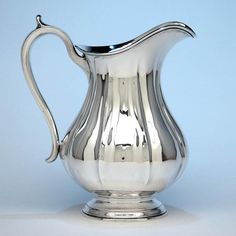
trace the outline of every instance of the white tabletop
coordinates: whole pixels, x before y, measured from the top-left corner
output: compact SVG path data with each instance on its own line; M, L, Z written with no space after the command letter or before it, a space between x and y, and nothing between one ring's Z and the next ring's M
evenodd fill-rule
M163 217L150 219L145 221L114 221L102 220L91 218L81 214L81 205L77 205L61 211L34 213L14 213L2 215L0 217L0 229L1 235L21 236L40 235L69 235L130 235L169 235L182 235L182 234L190 236L195 235L221 235L227 232L227 236L234 236L236 232L235 222L236 222L235 212L229 209L226 211L217 211L201 210L201 211L186 209L185 210L167 205L167 207L169 214Z

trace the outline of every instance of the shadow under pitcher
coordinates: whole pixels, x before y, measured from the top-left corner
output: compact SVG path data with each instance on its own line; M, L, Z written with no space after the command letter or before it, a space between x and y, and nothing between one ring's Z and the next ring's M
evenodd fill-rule
M89 216L112 219L132 219L149 218L162 215L166 213L165 207L153 197L155 192L160 192L176 180L181 174L184 168L187 157L185 141L180 129L170 113L164 101L160 85L160 72L163 61L168 51L178 42L187 37L195 37L195 32L185 24L176 21L164 23L129 41L120 44L107 46L88 46L74 45L66 33L55 27L47 25L41 21L41 16L36 16L37 26L26 38L22 47L22 62L25 78L37 103L44 114L50 130L52 139L52 150L47 162L53 162L59 154L66 169L76 181L88 191L96 193L96 198L86 203L82 211ZM31 68L29 54L31 46L35 40L45 34L53 34L62 39L72 60L81 67L88 77L89 85L87 95L81 110L62 141L60 141L56 125L52 115L36 84Z

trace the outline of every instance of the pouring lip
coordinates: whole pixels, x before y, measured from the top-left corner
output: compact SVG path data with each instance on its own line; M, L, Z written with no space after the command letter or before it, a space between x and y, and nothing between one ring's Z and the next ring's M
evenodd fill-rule
M99 46L75 45L76 49L87 55L111 55L120 53L130 49L131 48L135 46L154 35L170 29L183 31L184 32L191 37L195 38L196 36L195 32L187 25L181 22L177 21L171 21L159 25L134 38L125 42L113 45Z

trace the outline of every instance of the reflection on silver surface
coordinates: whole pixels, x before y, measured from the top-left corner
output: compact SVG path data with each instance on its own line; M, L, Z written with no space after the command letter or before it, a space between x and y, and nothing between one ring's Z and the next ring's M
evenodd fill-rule
M83 46L74 46L66 34L57 28L43 24L38 16L38 26L25 40L22 50L22 60L25 76L36 100L46 117L52 135L53 149L48 161L53 161L59 153L68 171L76 181L89 191L97 193L99 197L87 203L83 210L86 214L103 218L147 218L164 214L166 210L162 204L152 198L153 193L161 191L176 180L182 171L186 160L186 148L183 136L178 126L171 115L164 101L160 85L160 72L163 61L168 51L179 41L186 37L196 35L189 27L179 22L169 22L156 27L136 38L125 43L116 45L99 47ZM41 35L49 33L56 34L63 40L71 57L89 76L89 89L84 103L77 117L61 143L59 141L56 126L52 116L41 94L38 89L32 74L29 59L29 51L32 43Z

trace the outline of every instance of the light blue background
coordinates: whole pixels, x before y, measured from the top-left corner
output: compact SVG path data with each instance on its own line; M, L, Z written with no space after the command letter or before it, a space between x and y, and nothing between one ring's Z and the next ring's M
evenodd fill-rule
M187 39L176 45L167 56L162 72L162 85L167 104L185 134L189 147L189 162L182 178L168 189L157 196L166 206L172 206L195 217L192 223L181 222L181 228L168 227L168 223L161 228L167 234L189 231L189 235L195 235L191 231L195 226L201 234L209 232L205 235L217 235L227 231L229 235L236 235L236 230L233 223L236 219L236 156L236 115L235 108L236 94L235 61L236 49L236 1L172 1L168 0L162 1L147 0L139 1L77 1L26 1L0 0L0 75L1 79L0 94L0 160L0 219L1 223L0 235L20 235L14 231L14 227L7 227L8 222L13 222L5 215L27 212L56 212L87 201L92 195L76 185L66 173L60 160L48 165L44 161L50 153L51 143L50 134L43 116L36 105L24 79L20 61L20 50L24 39L30 31L35 28L35 16L40 13L46 23L59 27L67 33L75 44L100 45L119 43L133 38L155 26L166 21L177 20L184 22L193 28L198 36L195 40ZM87 89L87 80L81 69L71 62L61 41L54 36L45 36L36 42L32 50L32 65L39 86L57 122L61 139L82 105ZM16 216L16 229L21 229L23 223L18 225ZM136 232L130 229L122 233L132 234ZM37 236L37 226L26 231L32 229ZM58 227L58 235L64 231ZM176 220L180 216L177 209ZM85 231L88 236L90 226ZM154 228L156 236L159 230Z

